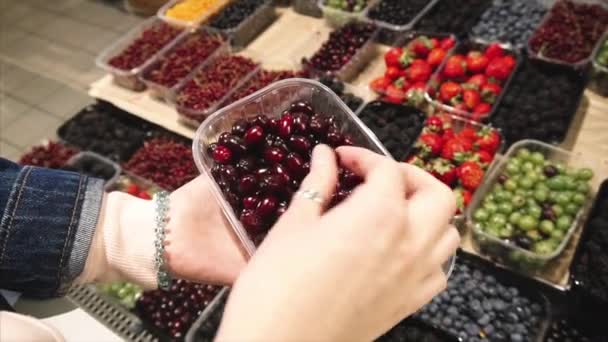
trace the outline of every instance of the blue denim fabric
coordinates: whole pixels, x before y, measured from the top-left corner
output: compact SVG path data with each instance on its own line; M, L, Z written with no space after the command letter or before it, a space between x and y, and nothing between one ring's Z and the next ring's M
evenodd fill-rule
M0 212L2 216L0 223L0 288L15 290L34 297L49 297L65 293L75 278L81 273L84 266L99 213L103 194L103 182L76 173L32 167L20 167L0 157Z

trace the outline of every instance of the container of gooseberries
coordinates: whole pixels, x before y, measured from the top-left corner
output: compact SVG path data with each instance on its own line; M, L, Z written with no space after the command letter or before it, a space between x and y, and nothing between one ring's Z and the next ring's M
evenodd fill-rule
M275 205L276 211L270 222L266 222L263 230L253 225L261 219L252 220L253 212L249 208L250 197L258 196L258 200L253 202L253 207L259 209L264 200L256 193L250 196L243 188L245 176L252 175L259 180L255 189L290 189L276 196L285 201L290 200L301 179L307 174L306 161L312 148L319 140L333 146L354 145L391 157L389 153L376 137L342 101L327 87L316 81L305 79L293 78L274 83L218 111L205 120L198 129L193 140L194 159L199 171L212 179L212 191L232 228L248 254L252 255L281 210L286 210L288 203L283 203L283 207ZM286 150L282 160L284 167L280 162L270 165L270 152L281 146ZM454 261L452 256L443 267L447 275L451 271ZM307 128L298 129L298 117L306 116ZM238 154L247 156L242 158Z
M466 212L467 227L472 231L473 245L477 252L499 263L531 276L544 269L553 261L560 257L580 224L581 219L591 200L593 169L597 169L593 163L585 159L581 154L575 153L535 140L522 140L512 145L505 155L494 167L474 196Z
M608 95L608 30L597 47L592 59L592 70L590 80L590 88L594 91L602 96L607 97Z
M334 6L333 2L336 2L336 0L319 0L318 5L321 10L323 14L323 17L326 21L331 27L339 27L351 21L356 20L363 20L365 11L368 7L370 2L367 0L359 0L363 5L359 5L361 7L356 7L357 5L350 11L346 9L341 9ZM343 1L338 0L337 3L350 5Z

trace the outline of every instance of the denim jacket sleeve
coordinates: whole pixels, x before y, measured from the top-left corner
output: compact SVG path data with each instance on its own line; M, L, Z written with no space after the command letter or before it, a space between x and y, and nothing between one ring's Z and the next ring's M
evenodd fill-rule
M49 297L64 294L77 276L83 271L101 208L103 193L103 181L74 173L28 166L22 167L0 157L0 288L14 290L33 297Z

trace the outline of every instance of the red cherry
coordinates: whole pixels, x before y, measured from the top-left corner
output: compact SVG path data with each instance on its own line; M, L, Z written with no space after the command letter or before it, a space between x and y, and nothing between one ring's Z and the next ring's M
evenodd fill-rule
M269 163L274 164L282 162L282 161L285 157L285 153L284 153L283 149L282 149L278 147L269 147L271 148L267 148L264 152L264 159Z
M256 209L259 202L259 200L257 197L253 196L248 196L244 198L243 197L242 204L244 209Z
M312 106L306 102L302 101L299 101L292 104L291 104L290 108L290 112L295 113L301 113L310 116L312 116L314 113Z
M268 196L261 199L257 206L256 212L260 217L265 218L271 216L275 213L278 206L278 200L273 196Z
M289 147L290 147L297 152L303 155L307 155L311 149L312 145L310 141L306 138L302 136L296 135L294 135L289 138Z
M257 189L258 183L256 177L252 175L246 175L240 178L238 190L242 193L240 194L250 194L254 193Z
M218 145L213 151L213 159L218 163L222 164L226 164L230 162L232 158L233 153L232 152L228 147L222 145Z
M284 114L281 118L279 122L279 128L278 132L279 136L284 137L282 138L287 138L291 135L293 128L293 116L289 114Z
M259 143L263 140L264 136L264 131L262 127L258 125L252 127L247 130L244 136L244 142L247 146L251 146Z
M251 234L257 234L263 231L263 224L262 220L258 214L254 210L248 209L244 209L241 213L240 220L244 226L247 231Z

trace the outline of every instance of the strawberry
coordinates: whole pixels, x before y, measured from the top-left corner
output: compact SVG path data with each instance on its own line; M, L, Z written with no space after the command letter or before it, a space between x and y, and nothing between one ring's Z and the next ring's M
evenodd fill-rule
M485 74L487 77L496 79L501 81L507 79L511 72L511 67L506 63L505 63L503 58L493 58L490 62L485 70Z
M386 69L384 76L390 80L393 81L400 77L401 75L401 69L397 67L391 66Z
M468 108L464 102L462 102L461 98L457 98L452 101L452 107L457 110L464 112L468 112Z
M142 199L148 200L152 199L152 198L149 193L145 191L142 191L136 196Z
M139 187L135 184L129 184L125 190L125 192L131 195L136 196L137 196L140 191Z
M425 92L426 84L425 82L416 82L410 87L408 89L406 93L406 102L410 105L417 107L421 105L425 101L424 96Z
M443 128L443 120L438 116L431 116L427 118L425 125L429 130L430 131L438 134L442 134Z
M413 61L416 58L414 54L408 50L403 50L403 52L400 58L399 57L400 66L401 68L405 68L409 66Z
M411 155L405 160L405 162L416 166L420 168L425 169L426 168L425 161L419 156L415 154Z
M373 80L370 84L370 88L377 93L381 94L386 92L387 87L391 84L391 80L386 77L382 76Z
M465 139L471 142L473 142L477 140L478 139L477 132L475 129L469 126L466 126L459 131L458 136L460 138Z
M469 72L476 73L482 73L485 69L489 63L489 59L480 52L478 51L470 51L466 57L467 68Z
M474 86L476 90L480 90L487 82L487 77L483 74L477 74L472 76L468 79L466 83Z
M468 140L462 139L456 137L444 142L441 153L441 157L451 161L457 161L462 160L467 152L471 151L472 145Z
M511 70L514 68L517 62L515 58L511 55L507 55L503 57L503 62L508 65Z
M457 174L457 168L449 161L445 159L441 158L435 158L430 165L431 169L431 173L438 179L445 184L449 186L455 183L458 177Z
M405 98L405 92L396 85L392 84L387 87L386 92L384 99L388 102L398 104L404 103L403 102Z
M440 88L440 98L442 102L450 103L452 100L456 98L461 94L462 90L461 86L457 83L450 81L446 81L448 82L443 83Z
M467 108L472 110L473 109L481 102L481 97L478 91L473 89L467 89L463 91L463 101L467 107Z
M438 134L434 133L425 133L421 135L416 143L416 146L420 151L423 156L435 156L440 154L442 150L443 145L443 141L442 137Z
M491 163L494 157L491 153L485 150L480 150L476 152L475 151L474 157L476 160L482 164L486 165L486 166Z
M473 193L468 190L458 187L460 188L458 188L454 190L454 194L456 197L457 210L457 214L461 214L466 208L470 202L472 198L472 194Z
M466 72L466 63L465 58L461 55L454 55L449 57L447 61L443 70L444 75L450 78L456 78L464 76Z
M481 92L482 99L487 103L492 104L494 103L501 92L502 88L499 84L491 82L482 86L480 90Z
M432 38L430 39L432 44L432 49L434 49L438 47L439 47L440 41L436 38Z
M491 43L486 49L484 53L485 56L490 60L491 60L497 57L502 57L504 54L504 49L497 43Z
M427 58L427 63L428 63L430 67L435 68L441 64L447 53L445 49L439 48L434 48L429 54Z
M409 80L413 82L427 82L431 75L432 69L426 61L422 63L413 64L406 70L406 74Z
M443 50L447 51L449 50L455 46L455 38L451 36L441 40L439 44L440 48L445 49Z
M418 57L426 58L430 51L434 48L433 43L428 37L424 36L419 36L410 43L410 50Z
M475 143L475 145L479 150L483 150L493 154L496 152L500 144L501 140L500 136L496 130L488 127L485 127L477 132Z
M487 114L491 112L492 108L490 104L482 102L475 107L473 111L473 118L482 118Z
M384 60L387 67L400 67L401 63L400 59L403 54L403 48L399 47L394 47L392 48L384 54Z
M444 128L442 137L444 140L445 141L451 140L451 139L455 138L455 134L452 128L450 127L446 128Z
M478 163L471 161L466 161L459 166L458 171L458 177L463 187L468 190L474 191L480 186L484 176L484 171Z

